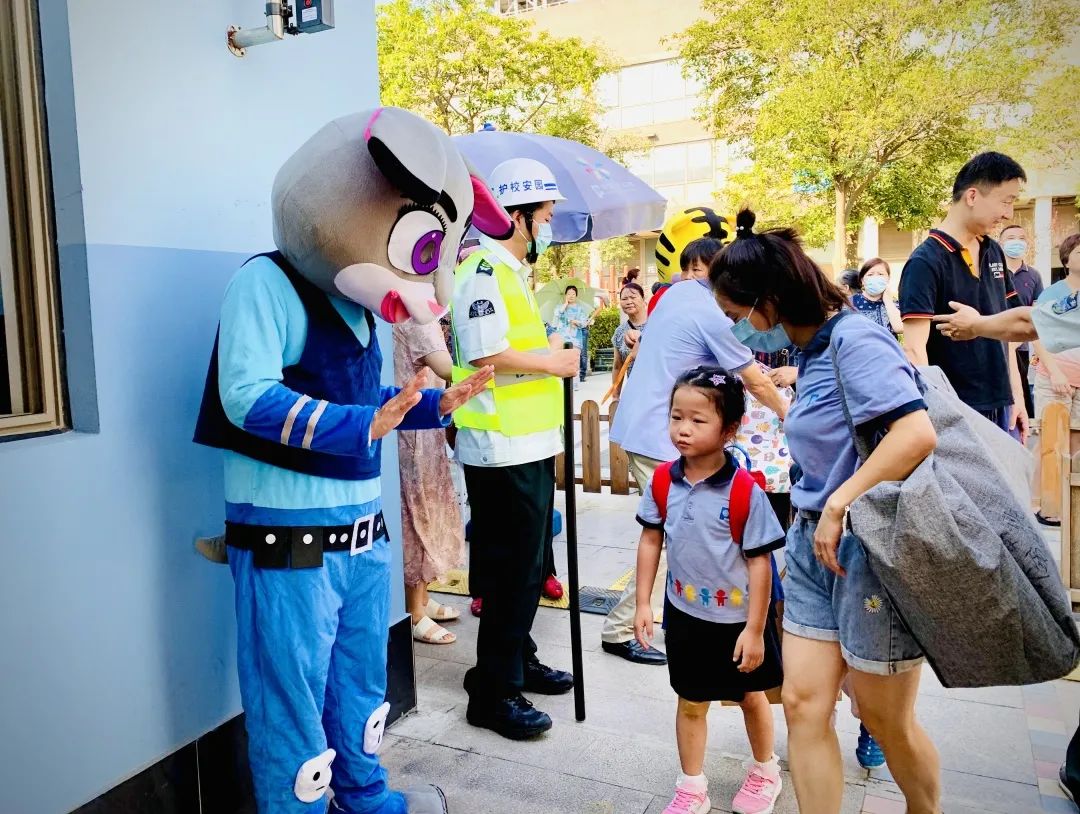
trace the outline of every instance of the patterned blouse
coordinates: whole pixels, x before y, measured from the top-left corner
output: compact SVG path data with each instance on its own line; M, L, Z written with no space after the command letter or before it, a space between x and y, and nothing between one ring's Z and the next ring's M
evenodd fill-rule
M895 337L887 312L885 308L884 299L876 301L871 300L860 293L856 293L852 295L852 302L859 313L889 330Z

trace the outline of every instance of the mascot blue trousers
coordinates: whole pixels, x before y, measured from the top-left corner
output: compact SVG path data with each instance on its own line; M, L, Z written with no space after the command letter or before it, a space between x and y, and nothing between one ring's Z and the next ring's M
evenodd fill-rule
M385 702L391 552L380 503L380 442L370 440L375 410L400 391L379 385L382 362L371 313L356 303L329 297L304 280L279 254L255 257L238 271L226 290L217 343L211 360L195 440L224 450L228 558L235 581L239 680L250 746L249 755L260 814L294 814L332 810L355 814L443 814L446 803L435 788L403 794L391 791L377 756L390 706ZM432 390L405 415L403 430L446 426L438 408L441 391Z

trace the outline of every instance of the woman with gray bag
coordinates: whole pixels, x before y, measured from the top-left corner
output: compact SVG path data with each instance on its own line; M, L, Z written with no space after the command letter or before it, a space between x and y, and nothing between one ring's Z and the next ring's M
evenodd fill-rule
M745 210L738 215L735 241L714 260L709 276L719 304L735 323L734 335L755 351L793 342L804 350L797 384L798 398L784 424L790 451L804 473L791 492L798 517L788 533L785 577L784 704L789 733L789 758L801 813L835 814L841 808L843 773L838 741L830 721L841 682L850 675L864 723L879 742L911 814L937 814L940 810L940 772L937 752L913 715L923 653L905 629L873 571L858 540L842 531L848 505L879 482L902 480L934 449L936 437L915 379L915 372L888 331L867 319L844 319L846 299L804 252L793 230L753 233L754 213ZM836 388L829 348L832 341L840 348L840 364L850 376L858 425L885 434L874 453L861 468Z
M840 681L850 674L864 722L881 745L911 814L940 812L940 770L936 751L913 716L923 654L946 686L1031 683L1062 676L1076 664L1080 651L1066 596L1044 543L1006 469L1008 452L994 451L988 421L969 414L947 386L915 371L885 328L851 316L842 295L805 253L791 229L753 234L754 213L743 212L738 216L736 240L715 259L709 276L720 305L736 323L732 332L751 348L763 350L793 341L804 350L797 384L799 396L784 425L791 452L805 473L791 495L800 516L788 535L784 651L784 697L792 772L802 813L836 814L840 808L843 780L837 740L828 723Z

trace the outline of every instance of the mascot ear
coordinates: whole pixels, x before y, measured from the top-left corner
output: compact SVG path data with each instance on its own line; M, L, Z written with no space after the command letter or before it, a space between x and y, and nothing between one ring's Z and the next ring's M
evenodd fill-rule
M444 135L425 121L414 115L398 108L379 108L374 112L365 129L364 136L370 153L381 174L398 190L421 205L431 206L439 200L447 170L446 151L439 137Z
M473 225L482 233L497 240L507 240L513 235L515 226L504 208L496 201L487 184L468 158L463 153L461 156L469 173L474 195Z
M507 240L514 234L514 224L503 207L497 203L489 188L485 182L475 174L470 174L474 195L473 225L482 233L498 240Z

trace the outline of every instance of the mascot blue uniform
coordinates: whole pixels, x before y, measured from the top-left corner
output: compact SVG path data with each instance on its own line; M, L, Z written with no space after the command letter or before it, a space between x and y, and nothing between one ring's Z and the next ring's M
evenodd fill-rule
M391 321L435 319L451 296L457 250L470 222L486 233L504 236L512 225L445 134L420 118L399 109L384 108L331 122L306 143L280 170L273 188L274 236L278 251L245 262L228 285L194 440L224 450L227 558L235 580L239 675L257 803L262 814L339 810L353 814L445 814L447 802L435 786L392 792L377 756L389 707L385 700L391 552L380 503L380 436L389 417L401 413L400 429L445 427L451 411L484 387L490 371L446 391L409 391L379 386L382 362L373 315Z

